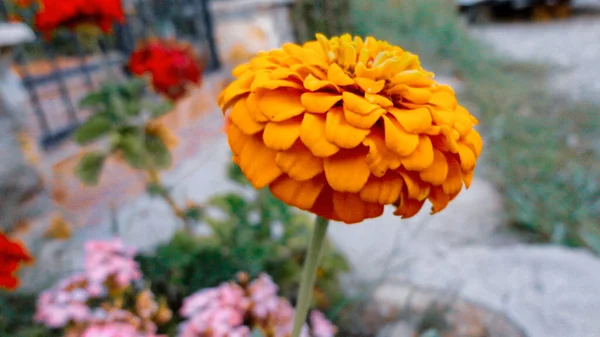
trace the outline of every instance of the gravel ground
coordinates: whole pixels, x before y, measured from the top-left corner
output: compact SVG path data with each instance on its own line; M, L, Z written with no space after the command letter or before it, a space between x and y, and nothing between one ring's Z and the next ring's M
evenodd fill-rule
M600 0L575 0L573 4L574 9L573 14L569 19L546 22L523 22L495 23L482 26L473 26L473 32L500 52L518 60L540 62L551 66L548 81L551 88L568 94L573 98L579 100L590 100L600 103L600 37Z

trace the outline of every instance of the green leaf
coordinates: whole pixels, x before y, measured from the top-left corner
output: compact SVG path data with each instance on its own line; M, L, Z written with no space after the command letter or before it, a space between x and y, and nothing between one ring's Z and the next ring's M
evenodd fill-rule
M87 95L80 101L79 106L81 108L92 108L104 103L106 98L105 93L103 90L97 92L93 92Z
M98 152L92 152L84 155L80 162L78 164L75 169L75 173L78 178L85 184L90 185L97 185L101 171L106 157L105 154Z
M77 129L74 135L74 140L80 145L85 145L90 143L105 135L111 131L113 125L110 120L105 117L101 115L95 115L91 117L83 124Z
M138 169L142 169L146 168L146 162L144 157L145 153L145 149L143 139L139 134L135 133L127 133L122 135L119 143L118 147L123 153L124 158L129 165L134 168Z
M109 113L114 116L119 120L126 120L128 116L128 109L126 100L115 91L110 91L109 98L107 108Z
M198 206L194 206L187 208L185 211L185 217L189 219L191 219L195 221L200 221L203 215L202 208Z
M157 196L166 195L168 192L165 187L159 184L153 183L148 183L146 186L146 190L149 195Z
M145 145L147 155L150 162L151 167L155 169L167 169L171 167L172 161L171 153L161 139L155 136L146 134Z

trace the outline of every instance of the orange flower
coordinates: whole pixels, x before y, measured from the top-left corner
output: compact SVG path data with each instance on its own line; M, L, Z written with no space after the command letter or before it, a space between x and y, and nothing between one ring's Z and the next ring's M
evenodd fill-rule
M448 86L436 83L432 74L421 68L418 57L400 48L370 37L363 39L346 35L330 39L318 34L316 40L302 45L286 44L280 49L260 53L248 63L237 67L232 74L238 78L220 94L219 103L224 112L231 108L229 115L232 121L228 128L228 137L234 160L255 188L270 187L273 194L284 202L332 220L354 223L382 215L384 205L396 205L396 215L407 218L415 215L427 199L433 204L432 213L441 211L461 191L463 184L470 186L477 158L482 150L482 138L473 128L477 121L466 109L458 104L453 90Z
M139 46L132 54L129 61L129 69L133 74L140 75L150 74L152 78L152 85L157 92L164 94L171 99L175 100L183 96L186 92L190 83L200 84L202 77L203 66L198 59L190 45L182 44L176 42L156 39L152 39Z
M12 241L2 233L0 233L0 288L4 288L9 290L13 290L17 288L19 284L18 278L14 275L19 268L21 263L27 262L31 262L32 260L27 251L26 248L19 243Z
M82 24L92 24L98 26L103 32L111 32L114 23L122 23L126 20L122 5L121 0L40 0L40 9L35 18L36 27L43 33L47 35L56 29L62 26L70 28L74 28Z

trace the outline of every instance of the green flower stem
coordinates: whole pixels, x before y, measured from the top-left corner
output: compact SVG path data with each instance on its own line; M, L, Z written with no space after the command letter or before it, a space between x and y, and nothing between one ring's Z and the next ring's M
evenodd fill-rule
M328 227L329 220L321 217L317 217L315 223L314 229L304 264L304 265L297 305L295 311L292 337L299 337L302 328L306 320L311 303L313 289L321 251Z

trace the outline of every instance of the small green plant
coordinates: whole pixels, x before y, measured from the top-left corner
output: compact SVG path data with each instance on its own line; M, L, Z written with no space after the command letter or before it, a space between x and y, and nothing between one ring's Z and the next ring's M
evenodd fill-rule
M155 254L138 257L143 273L151 281L154 291L168 295L172 307L178 307L183 298L202 288L213 287L234 277L241 270L254 277L264 272L272 276L282 295L294 302L296 298L304 256L308 245L311 222L307 215L293 210L271 195L268 190L255 191L247 182L236 165L232 164L229 169L229 177L244 189L241 193L229 193L212 198L206 207L202 220L210 227L212 234L205 236L191 236L186 233L178 233L170 243L158 248ZM348 271L349 267L344 257L328 242L324 250L323 261L314 290L316 307L327 310L343 304L344 297L342 293L339 278L342 273Z

